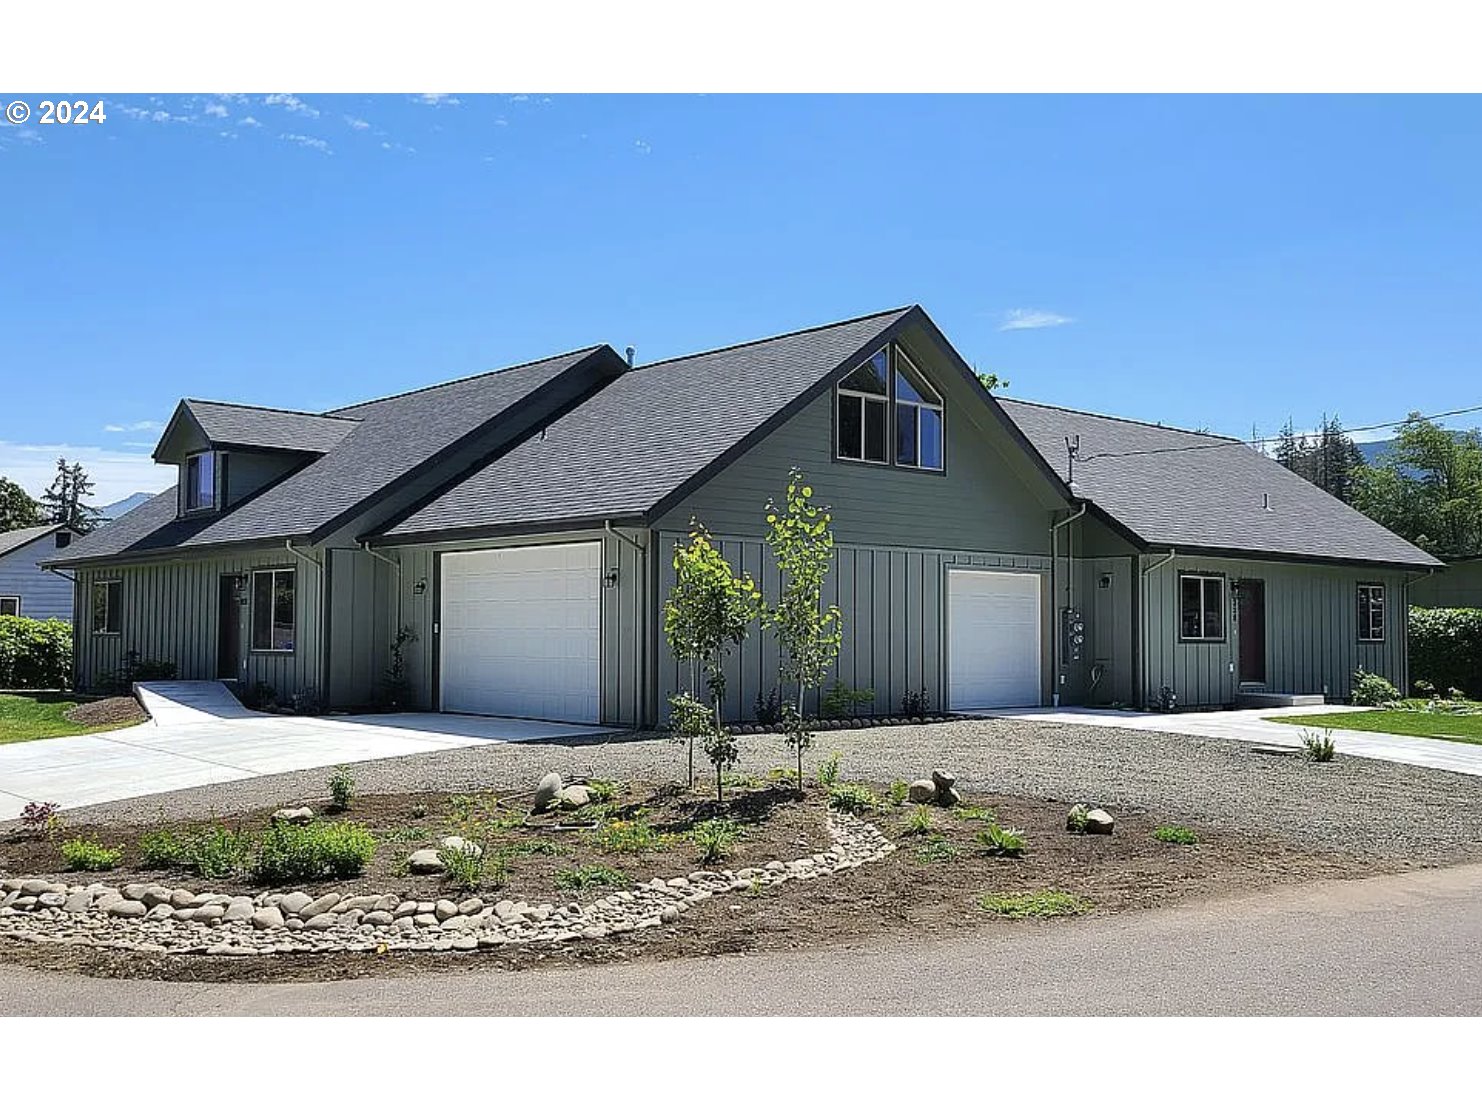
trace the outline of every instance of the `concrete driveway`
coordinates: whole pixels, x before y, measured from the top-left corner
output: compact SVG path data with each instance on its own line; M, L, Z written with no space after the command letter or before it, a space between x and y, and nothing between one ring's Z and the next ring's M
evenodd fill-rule
M1040 722L1055 722L1227 739L1280 747L1299 748L1303 726L1269 721L1270 717L1300 716L1362 711L1363 707L1326 705L1294 708L1160 714L1136 711L1068 707L981 711L981 716ZM1335 728L1331 734L1338 753L1482 776L1482 745Z
M28 801L51 801L65 809L277 773L490 744L595 736L612 731L603 728L526 720L435 714L402 714L308 718L255 713L244 708L218 683L178 683L145 685L138 694L153 717L145 724L109 732L0 745L0 821L15 818Z

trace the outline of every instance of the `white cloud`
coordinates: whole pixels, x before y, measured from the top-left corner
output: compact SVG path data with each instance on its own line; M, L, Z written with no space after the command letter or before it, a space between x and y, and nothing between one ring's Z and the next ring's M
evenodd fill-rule
M462 102L453 94L439 93L425 93L412 98L416 102L436 107L444 105L455 106Z
M1023 308L1006 310L1001 316L999 331L1040 329L1060 326L1073 322L1073 318L1043 309Z
M317 150L327 155L333 153L328 142L324 139L297 133L281 133L279 138L296 144L309 149Z
M255 117L249 115L238 121L238 127L251 127L255 128L263 126Z
M219 93L214 95L217 99L235 103L250 103L250 98L244 94L236 93Z
M277 94L270 94L264 97L262 103L271 106L279 106L290 112L303 115L310 118L317 118L320 114L319 110L309 105L292 94L281 93Z
M494 122L495 126L504 127L508 127L508 120L502 117L498 117Z
M652 149L651 145L642 139L635 140L635 147L639 153L645 155L650 154Z
M162 431L164 426L161 422L152 420L143 420L129 423L116 423L105 425L103 431L113 433L151 431Z
M176 481L176 468L156 465L147 454L98 447L63 444L24 444L0 441L0 474L12 479L34 496L40 496L55 477L57 458L64 457L70 462L81 463L95 485L92 502L100 505L119 500L137 491L159 492Z
M512 96L509 98L511 102L522 102L527 101L531 98L526 94L518 94Z
M229 116L229 111L225 105L217 103L211 103L206 106L204 110L205 115L218 118L225 118Z
M345 116L345 121L352 129L359 130L366 130L370 128L369 122L355 117Z

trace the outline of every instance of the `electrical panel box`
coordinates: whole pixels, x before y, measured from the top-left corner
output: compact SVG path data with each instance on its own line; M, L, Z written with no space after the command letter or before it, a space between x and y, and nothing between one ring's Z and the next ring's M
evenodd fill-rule
M1081 611L1069 607L1062 609L1062 628L1063 660L1068 663L1077 663L1082 660L1085 649L1085 625Z

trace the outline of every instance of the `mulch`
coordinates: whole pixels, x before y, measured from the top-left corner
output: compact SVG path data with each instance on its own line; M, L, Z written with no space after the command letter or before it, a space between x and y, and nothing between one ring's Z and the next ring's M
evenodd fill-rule
M69 721L79 725L92 726L117 725L140 723L146 720L148 716L134 696L121 696L83 702L64 712L63 716Z

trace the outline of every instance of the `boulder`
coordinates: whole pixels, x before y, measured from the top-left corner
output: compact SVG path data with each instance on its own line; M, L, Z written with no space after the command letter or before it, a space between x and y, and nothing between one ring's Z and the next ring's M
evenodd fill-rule
M586 786L578 785L573 785L562 788L557 794L556 802L563 809L574 810L589 805L593 801L591 791Z
M317 916L331 912L339 903L343 897L337 892L331 892L320 896L302 908L301 915L306 921Z
M313 901L312 897L302 892L293 892L284 896L277 905L285 916L296 916Z
M483 855L483 848L476 843L458 836L449 836L442 839L440 844L443 849L470 855L477 859Z
M539 782L533 800L533 810L540 811L549 808L556 800L563 787L563 782L561 777L558 773L552 772L545 775Z
M441 873L444 869L438 850L432 849L419 849L410 854L407 861L408 870L414 874L434 874Z
M250 919L253 927L257 929L264 929L281 928L284 924L284 918L282 912L276 907L264 907L253 914Z
M1085 832L1089 834L1096 834L1109 835L1113 833L1114 825L1113 816L1103 809L1097 808L1089 811L1085 817Z
M282 808L274 812L272 816L272 821L303 825L313 821L315 814L311 807L303 806L295 808Z
M908 799L913 803L926 804L933 803L936 798L936 785L932 779L921 779L910 783L908 790Z
M147 913L147 909L141 901L128 899L122 899L108 904L106 912L113 916L125 918L141 918Z

